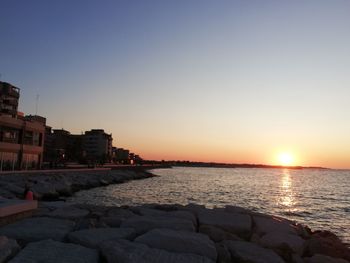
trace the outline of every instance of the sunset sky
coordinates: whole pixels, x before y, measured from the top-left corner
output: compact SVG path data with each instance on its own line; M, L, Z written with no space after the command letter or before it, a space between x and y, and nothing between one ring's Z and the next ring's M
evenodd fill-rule
M275 1L247 0L210 1L200 0L99 1L75 0L44 1L0 0L0 79L21 88L20 110L28 114L35 113L36 95L40 95L38 114L46 117L48 125L77 133L94 128L102 128L113 135L115 146L129 148L147 159L177 159L181 160L276 164L280 152L293 153L295 165L319 166L350 169L350 1L344 0Z

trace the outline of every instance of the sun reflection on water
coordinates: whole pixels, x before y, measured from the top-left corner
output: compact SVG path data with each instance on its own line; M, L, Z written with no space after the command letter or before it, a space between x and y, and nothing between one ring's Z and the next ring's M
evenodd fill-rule
M280 204L291 210L295 204L294 194L292 188L292 182L290 173L288 169L284 169L283 172L281 180L281 193Z

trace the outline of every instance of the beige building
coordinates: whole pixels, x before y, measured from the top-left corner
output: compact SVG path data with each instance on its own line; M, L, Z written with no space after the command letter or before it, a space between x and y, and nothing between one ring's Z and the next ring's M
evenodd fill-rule
M87 159L96 160L101 160L110 161L112 156L112 134L108 134L102 129L93 129L89 131L86 131L83 137L83 150Z
M19 89L6 82L0 82L0 171L4 170L27 169L35 169L41 167L43 156L43 150L45 126L46 119L39 116L31 116L23 117L23 114L18 113L18 102L20 94Z

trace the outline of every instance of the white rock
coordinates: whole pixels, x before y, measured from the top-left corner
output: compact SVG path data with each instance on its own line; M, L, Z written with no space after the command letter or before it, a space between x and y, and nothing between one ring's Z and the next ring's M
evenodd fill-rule
M20 249L20 248L16 241L11 239L9 239L5 236L0 236L0 263L7 262L7 260L16 254Z
M285 261L278 255L274 251L270 249L263 248L253 243L242 241L224 241L223 244L225 244L230 251L233 259L239 262L260 263L284 263Z
M176 218L164 217L156 216L158 217L146 216L136 216L126 220L122 222L121 227L134 228L138 234L144 233L152 229L159 228L166 228L176 230L180 230L194 232L196 229L192 221L186 219Z
M75 223L71 221L67 220L51 218L41 217L36 218L29 218L0 228L0 235L4 235L8 237L23 241L24 242L30 242L42 240L47 239L51 239L59 241L62 241L69 232L73 230Z
M209 239L206 235L198 233L194 233L182 231L178 231L167 229L153 229L145 234L136 238L135 241L141 243L148 245L149 247L167 250L167 251L172 252L189 253L207 257L216 262L217 254L214 242Z
M316 254L311 257L305 258L304 259L305 263L350 263L347 260L338 258L334 258L327 256L319 254Z
M254 233L255 232L260 235L276 232L280 233L284 233L297 234L297 229L295 225L293 225L291 221L285 219L269 216L253 216L253 220L255 225Z
M68 238L70 242L78 244L87 247L93 248L97 248L99 244L105 241L111 240L122 239L130 239L135 237L135 231L130 228L97 228L93 229L88 229L72 232L68 234Z
M41 262L54 263L98 263L99 259L98 252L95 250L87 248L77 245L73 244L63 243L51 240L42 240L42 241L31 243L26 246L16 257L8 263L37 263Z
M199 256L194 254L186 253L174 253L163 250L152 248L140 243L123 240L119 240L115 241L109 241L105 242L100 246L102 254L108 263L116 263L114 262L123 263L213 263L215 262L206 257Z
M252 225L252 221L249 215L234 213L220 212L218 211L204 210L198 212L198 219L200 225L212 225L234 234L238 235L245 238L249 237L251 233Z
M302 238L296 235L287 233L272 232L272 233L265 234L265 235L260 238L259 242L262 246L275 249L288 250L289 250L300 255L303 253L303 250L305 242Z

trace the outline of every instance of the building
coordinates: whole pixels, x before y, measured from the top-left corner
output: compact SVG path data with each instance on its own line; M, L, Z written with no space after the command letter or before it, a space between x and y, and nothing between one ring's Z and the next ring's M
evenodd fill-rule
M39 116L26 116L22 113L18 112L18 104L20 93L19 89L6 82L0 82L0 171L4 170L27 169L35 169L40 168L43 160L43 153L44 137L46 118Z
M87 160L96 161L106 162L110 162L112 157L112 134L109 134L105 133L103 129L93 129L89 131L86 131L83 137L83 150L85 154Z
M126 149L113 147L113 159L114 163L123 164L130 164L129 154L129 150Z

